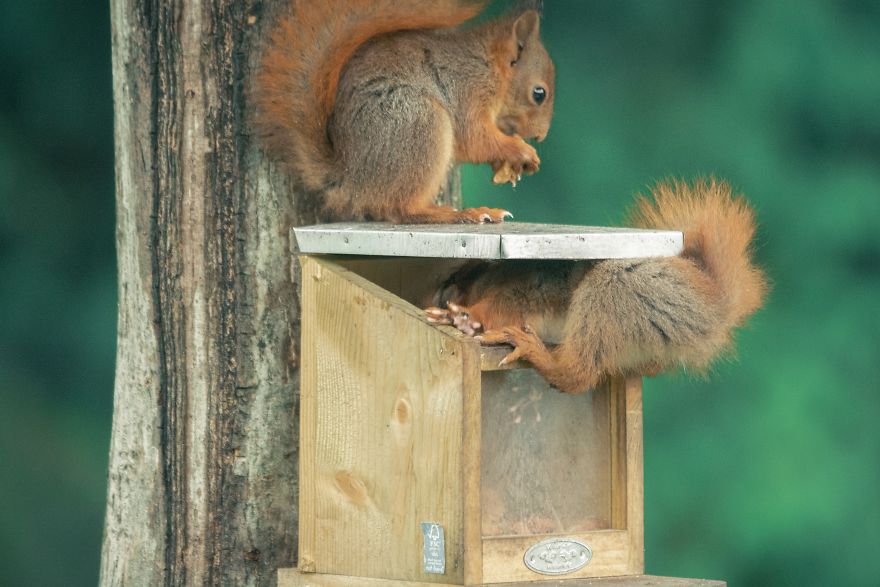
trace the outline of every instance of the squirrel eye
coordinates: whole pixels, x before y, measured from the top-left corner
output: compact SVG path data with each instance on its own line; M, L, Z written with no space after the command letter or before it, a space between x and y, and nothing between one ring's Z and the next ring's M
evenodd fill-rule
M532 91L532 97L535 103L539 105L543 103L546 98L547 93L545 88L541 86L535 86Z

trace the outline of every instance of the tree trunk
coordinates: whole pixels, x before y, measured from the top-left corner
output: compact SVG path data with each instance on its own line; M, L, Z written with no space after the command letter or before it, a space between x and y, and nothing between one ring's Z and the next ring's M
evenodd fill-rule
M299 317L295 272L291 268L288 237L290 225L315 222L312 204L295 192L292 181L278 173L249 134L249 84L257 67L268 31L289 8L289 0L162 2L158 0L111 0L115 113L119 287L118 348L107 511L101 569L101 585L274 585L277 568L296 564L297 425Z

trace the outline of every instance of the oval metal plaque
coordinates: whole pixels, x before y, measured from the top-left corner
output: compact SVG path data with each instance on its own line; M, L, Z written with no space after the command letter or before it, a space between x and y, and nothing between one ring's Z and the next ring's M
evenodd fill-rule
M560 575L570 573L582 568L591 560L592 554L590 547L576 540L570 539L548 539L535 544L526 551L523 559L526 566L534 572L547 575Z

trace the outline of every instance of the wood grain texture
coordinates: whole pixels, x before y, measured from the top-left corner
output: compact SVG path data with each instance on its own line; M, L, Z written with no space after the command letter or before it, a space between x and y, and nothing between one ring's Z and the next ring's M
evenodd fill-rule
M305 572L316 572L313 547L316 543L315 486L316 462L314 457L315 451L317 414L318 374L317 364L318 356L314 335L318 327L318 317L314 310L303 311L301 341L302 362L300 388L299 471L299 502L298 553L299 569ZM300 271L301 289L300 302L306 301L306 306L313 306L318 296L318 280L311 273L320 270L316 267L310 267L306 262L304 270Z
M627 529L627 509L629 501L627 487L627 445L626 380L621 377L615 377L610 380L610 431L612 499L611 506L611 524L614 529Z
M313 349L315 359L304 365L303 392L307 398L314 429L302 426L303 458L303 483L314 483L314 488L303 488L301 513L315 518L312 535L301 534L301 556L322 573L443 583L463 581L462 484L463 354L459 335L427 324L421 311L356 274L328 260L304 256L302 260L304 313L315 317L304 332L303 344ZM443 525L446 539L446 575L422 573L422 521Z
M324 576L367 577L424 583L457 582L467 585L546 579L521 563L527 548L554 534L551 530L523 535L486 536L486 482L484 467L488 462L498 471L525 471L537 463L551 468L537 475L547 485L538 505L512 500L502 489L508 485L521 493L529 484L517 479L504 481L493 490L511 512L526 512L526 518L572 522L554 533L583 540L594 550L591 563L569 577L580 578L627 574L643 565L640 380L617 379L585 396L560 395L532 372L484 371L487 351L453 328L428 326L421 310L384 288L406 291L406 275L400 270L413 260L338 259L302 255L305 362L302 381L302 414L300 571ZM420 521L440 522L447 531L447 575L433 576L422 573ZM590 493L580 509L557 504L550 513L542 510L557 494L563 499L580 489ZM510 403L527 407L523 422L513 421L511 438L504 437L503 424L514 417ZM415 423L435 420L428 400L451 406L430 428ZM520 447L527 452L524 463L504 464ZM424 503L442 503L441 507L426 517ZM555 457L567 463L556 472L548 461ZM579 445L586 445L566 457L560 450ZM578 473L579 455L592 465ZM577 519L597 524L591 527L577 526ZM490 429L490 444L482 442L485 429ZM496 414L487 427L487 409Z
M627 511L626 522L629 535L629 550L630 556L628 569L630 574L640 574L644 572L644 492L642 386L642 378L632 377L625 380L626 432L626 479Z
M272 584L276 567L293 561L295 510L291 507L296 491L293 420L282 416L293 411L296 375L295 344L298 330L295 293L288 271L285 234L291 221L314 221L294 205L287 180L269 174L267 164L248 137L245 120L246 82L257 60L266 26L260 17L247 27L248 17L262 15L254 2L167 4L135 0L111 1L117 176L117 241L120 292L117 370L107 509L101 571L101 585L179 585Z
M462 345L464 378L463 399L463 453L462 457L463 475L463 514L464 582L469 585L481 583L483 571L482 550L482 517L481 494L482 435L481 414L482 389L480 364L482 359L481 350L474 340L469 344Z
M639 575L607 578L569 579L547 579L537 582L523 582L505 583L496 587L726 587L728 583L721 581ZM278 587L427 587L431 584L379 579L368 579L335 575L300 574L296 569L280 569ZM477 584L472 587L483 587ZM489 583L484 587L490 587Z
M290 226L316 222L314 201L299 196L292 178L281 176L251 136L249 88L269 31L291 4L286 0L165 3L154 0L111 0L115 114L117 242L119 277L119 305L117 363L107 502L100 585L274 585L277 567L295 564L297 516L296 420L299 356L298 272L291 271L288 236Z

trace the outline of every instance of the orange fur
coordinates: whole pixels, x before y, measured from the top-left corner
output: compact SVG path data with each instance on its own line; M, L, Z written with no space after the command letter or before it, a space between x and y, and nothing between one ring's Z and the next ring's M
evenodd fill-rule
M729 184L712 178L696 180L691 187L684 181L674 181L656 184L651 198L641 197L629 212L629 222L633 227L680 230L684 233L685 249L682 256L698 263L712 276L716 298L726 314L725 321L737 327L761 306L768 288L763 271L752 264L752 245L756 230L755 215L753 210L742 196L734 196Z
M540 162L535 149L524 141L529 138L542 139L549 131L555 93L553 65L539 38L539 2L521 2L498 19L462 28L457 27L480 12L486 3L454 0L328 0L312 2L294 1L293 14L274 30L255 85L256 123L266 147L311 192L321 198L325 220L383 220L400 223L502 222L508 211L484 207L459 211L434 204L450 168L457 162L489 163L512 182L520 175L537 172ZM532 99L537 84L547 91L545 101Z
M419 0L309 0L294 2L294 13L279 25L272 34L257 81L255 97L259 112L257 120L269 147L280 155L281 160L293 166L299 164L307 167L299 173L309 189L320 189L326 173L326 162L332 155L326 136L326 126L333 108L341 71L358 48L371 38L397 31L453 27L473 18L484 8L486 2L475 2L463 5L456 0L436 0L427 3ZM302 130L304 141L290 132L292 126Z
M732 345L733 331L761 306L768 287L764 272L753 263L751 250L755 229L754 213L742 197L735 197L727 184L713 180L699 180L690 185L681 181L657 184L651 197L640 197L630 214L631 224L639 228L680 230L685 234L685 249L679 257L568 262L470 264L451 277L435 301L439 304L449 301L460 306L471 322L479 322L487 331L482 340L488 344L511 344L516 347L507 360L526 359L557 388L569 392L584 392L611 375L652 375L676 366L701 371ZM548 348L544 342L560 342L555 348Z

